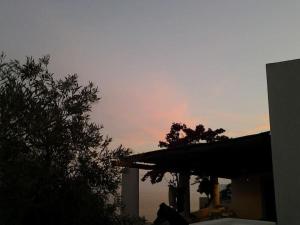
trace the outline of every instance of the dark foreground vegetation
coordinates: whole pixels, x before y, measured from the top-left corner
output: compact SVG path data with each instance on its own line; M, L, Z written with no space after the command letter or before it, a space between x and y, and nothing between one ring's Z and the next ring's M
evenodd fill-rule
M55 79L54 75L48 71L49 56L36 60L27 57L24 63L14 60L7 60L2 53L0 60L0 224L7 225L93 225L138 224L143 223L138 219L121 217L118 213L121 206L120 198L117 192L120 181L120 168L112 167L111 160L128 154L129 150L121 146L113 149L109 146L111 139L103 135L102 127L92 122L89 115L92 105L99 100L97 87L90 83L86 86L79 85L77 75L69 75L62 79Z

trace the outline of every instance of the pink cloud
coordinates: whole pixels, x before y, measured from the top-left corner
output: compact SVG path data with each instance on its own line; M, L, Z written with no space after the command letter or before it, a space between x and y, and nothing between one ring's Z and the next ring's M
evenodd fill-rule
M169 130L172 122L182 122L193 128L198 122L214 129L221 127L227 130L226 135L234 137L266 131L269 127L268 115L254 114L228 111L222 111L216 108L204 108L200 111L202 115L196 115L191 111L200 106L191 104L187 93L183 92L178 84L174 82L168 73L163 72L155 73L142 74L139 79L132 79L124 77L105 87L102 99L93 112L94 119L103 123L105 128L104 131L114 138L114 143L121 144L131 148L136 152L142 152L157 149L158 141L164 139L165 135Z
M269 115L267 114L260 114L256 115L248 114L243 114L236 112L238 113L222 113L217 117L222 120L227 124L228 124L228 131L225 133L230 137L236 137L253 134L263 132L270 130L269 119Z
M143 151L150 150L157 147L158 141L163 139L165 135L168 131L172 122L183 122L189 125L193 126L197 121L190 115L188 102L187 98L172 81L168 80L166 75L162 73L157 73L147 76L143 76L143 79L132 81L121 81L110 88L110 93L105 95L105 97L96 109L96 114L100 115L105 127L116 142L121 143L138 151ZM94 117L97 119L97 115Z
M269 114L265 114L257 118L257 123L253 128L248 131L252 133L257 133L266 131L270 130Z

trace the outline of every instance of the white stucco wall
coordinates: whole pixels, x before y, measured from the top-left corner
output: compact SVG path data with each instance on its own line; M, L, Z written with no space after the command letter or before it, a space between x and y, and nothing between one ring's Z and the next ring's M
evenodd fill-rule
M299 225L300 217L299 208L300 210L300 196L299 192L300 188L300 60L293 60L284 62L269 64L267 66L267 76L269 103L270 122L271 130L272 153L274 174L275 191L278 225Z
M275 223L273 222L262 221L252 220L239 219L231 218L226 218L224 219L220 219L208 221L195 223L191 224L192 225L275 225Z
M232 179L231 190L232 188L232 198L231 202L228 206L235 212L239 218L250 219L254 219L259 220L262 216L262 198L260 182L260 178L257 176L253 176L251 177L243 177L235 179Z
M126 214L134 217L139 216L139 170L134 168L126 168L123 173L122 176L122 183L121 192L122 202L125 206L122 211L122 214Z

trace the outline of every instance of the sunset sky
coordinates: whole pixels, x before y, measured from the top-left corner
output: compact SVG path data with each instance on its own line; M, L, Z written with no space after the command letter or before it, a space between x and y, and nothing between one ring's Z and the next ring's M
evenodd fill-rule
M138 152L150 150L157 147L158 140L162 139L169 128L172 122L183 122L190 126L200 123L213 128L223 127L229 136L236 136L268 130L268 112L265 67L266 63L296 58L300 58L300 34L298 25L300 5L297 1L215 1L147 0L123 1L109 0L105 1L29 0L24 1L8 0L1 0L0 15L0 48L11 58L22 59L27 56L39 57L49 53L52 58L50 69L61 77L69 73L78 73L82 82L92 81L99 86L102 100L94 109L93 114L95 121L104 125L106 133L113 137L116 145L122 143Z
M101 100L92 111L93 119L105 127L104 131L113 138L115 145L122 144L138 152L156 149L159 140L163 139L172 122L182 122L193 127L199 123L212 128L222 127L227 130L227 135L233 137L269 130L266 75L265 70L265 63L300 58L300 1L250 0L206 0L118 0L4 0L0 0L0 50L5 52L8 58L15 58L21 60L26 56L40 57L46 54L51 54L50 70L60 78L69 73L78 73L82 84L92 80L100 89Z

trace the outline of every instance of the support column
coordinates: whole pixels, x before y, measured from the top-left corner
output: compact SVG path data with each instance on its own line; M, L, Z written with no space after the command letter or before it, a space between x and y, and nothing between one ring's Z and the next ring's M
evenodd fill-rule
M168 189L168 194L169 206L171 206L171 207L176 209L177 205L176 206L176 201L177 189L175 187L171 186L169 186Z
M213 206L216 207L221 205L220 200L220 189L218 179L218 177L212 177L211 179L213 187L213 195L212 193L213 201Z
M122 202L124 205L124 207L121 212L123 215L127 215L135 217L139 217L139 169L133 168L126 168L123 173L122 176L122 185L121 192Z
M277 211L277 225L298 225L300 220L300 215L299 211L300 207L300 196L299 192L300 188L300 130L300 60L293 60L291 61L281 62L279 63L267 64L267 77L268 85L269 107L271 131L272 153L276 203Z
M183 196L182 197L182 211L185 217L190 215L190 178L190 174L187 172L181 172L179 175L179 183L178 187L179 195ZM178 208L179 212L181 212L180 208L179 210Z

